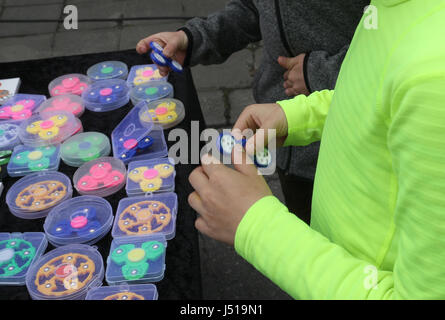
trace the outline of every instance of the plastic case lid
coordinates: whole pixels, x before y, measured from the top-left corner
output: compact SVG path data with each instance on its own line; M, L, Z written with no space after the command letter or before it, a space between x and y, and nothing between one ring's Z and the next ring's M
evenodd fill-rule
M40 232L29 232L25 233L0 233L0 285L25 285L26 275L29 269L33 264L43 253L46 249L48 243L44 233Z
M22 121L30 118L35 111L46 99L45 95L22 94L16 94L5 102L0 108L0 120L13 120Z
M83 114L85 109L83 101L81 97L77 95L71 94L64 95L53 97L43 102L35 112L41 113L50 112L64 111L72 113L74 116L79 117Z
M134 197L121 199L119 203L113 228L112 233L113 238L132 236L145 236L147 237L160 235L164 236L167 240L171 240L175 235L177 210L178 208L178 201L176 193L162 193L160 194L154 194L150 196Z
M102 284L104 272L104 267L102 257L95 247L81 244L76 244L59 247L42 256L30 269L26 277L26 284L28 291L33 299L38 300L83 300L90 288L98 287Z
M6 121L4 122L0 122L0 151L5 150L11 150L16 146L20 144L21 142L19 137L20 123L16 121Z
M83 130L81 121L75 117L74 117L72 113L64 111L51 111L36 115L27 120L22 122L20 126L19 136L24 145L37 146L59 144L71 136Z
M147 194L151 193L168 192L174 191L175 185L175 168L173 159L169 158L158 159L137 161L130 162L128 166L128 173L126 189L128 195L130 196Z
M58 204L72 197L72 188L70 179L65 174L58 172L48 171L30 174L18 180L8 191L6 195L6 202L10 210L15 216L26 219L33 219L45 217L50 210Z
M75 171L73 182L76 189L81 195L94 195L102 197L105 197L115 193L121 189L125 185L126 177L126 166L121 160L111 157L103 157L87 162Z
M120 79L112 79L108 80L98 81L94 83L82 94L82 98L84 102L87 109L96 112L105 112L114 110L119 108L125 105L129 102L129 93L130 91L125 81Z
M95 196L79 196L81 197L72 198L58 205L51 210L45 220L44 229L50 243L56 246L79 243L93 244L100 240L111 228L113 221L113 211L109 202L102 198Z
M168 78L168 75L164 77L160 74L158 66L155 64L148 64L146 65L136 65L131 68L127 79L127 83L129 87L133 87L147 83L151 81L162 81L166 82Z
M165 129L171 128L178 124L184 119L185 115L185 109L183 103L179 100L171 98L162 99L150 102L143 101L139 102L136 107L140 108L139 118L144 119L150 116L154 123L161 125ZM142 107L146 105L146 108Z
M90 67L87 71L88 77L94 81L113 79L126 79L128 72L128 68L126 64L120 61L105 61L96 64Z
M60 160L60 146L58 145L36 147L20 145L15 147L12 155L7 167L8 174L12 177L23 176L31 173L43 171L58 171Z
M124 238L114 239L111 244L110 253L107 259L107 267L105 276L106 282L110 285L115 285L125 283L139 283L156 282L162 280L164 276L165 264L165 256L167 243L164 237L149 238L145 237L126 237Z
M90 86L92 81L86 76L82 74L67 74L58 77L50 82L48 88L51 96L56 96L68 94L74 94L79 96Z
M62 144L61 149L61 159L67 164L74 167L79 167L84 164L84 163L100 157L108 156L110 154L111 148L110 142L107 136L98 132L86 132L78 134L71 137Z
M86 296L85 300L158 300L158 294L157 287L153 284L149 284L129 285L123 284L125 285L113 286L106 286L94 288L88 291L87 298Z
M152 81L145 84L140 85L132 88L130 92L131 101L135 105L141 101L146 101L148 102L165 98L173 98L174 94L174 90L172 85L170 83L162 81Z

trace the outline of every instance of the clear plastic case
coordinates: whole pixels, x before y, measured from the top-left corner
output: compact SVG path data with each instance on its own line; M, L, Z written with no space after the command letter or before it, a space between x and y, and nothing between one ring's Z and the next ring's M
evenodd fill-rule
M164 81L151 81L141 85L132 88L130 92L131 101L135 106L141 101L145 101L150 102L156 100L167 98L173 98L174 92L173 86L169 83Z
M87 70L87 76L94 81L114 79L121 79L126 80L128 73L128 68L126 64L120 61L103 61L105 62L100 62L92 66Z
M105 112L114 110L119 108L125 105L129 102L129 93L130 91L125 81L121 79L112 79L110 80L106 80L98 81L94 83L82 94L82 98L87 109L94 112Z
M58 77L51 81L48 86L49 92L51 96L57 96L61 95L72 94L80 96L90 86L92 81L86 76L82 74L67 74Z
M7 150L12 150L13 148L21 143L19 136L20 124L20 122L14 121L3 121L5 122L0 122L0 151Z
M37 113L54 112L63 111L72 113L74 116L79 118L84 112L85 107L82 99L80 96L72 94L66 94L54 97L53 97L43 102L36 111Z
M162 81L166 82L168 78L168 75L164 77L160 74L158 66L155 64L149 64L145 65L136 65L131 68L127 79L127 83L129 87L139 86L140 85L145 84L152 81Z
M36 110L46 99L45 95L22 94L16 94L6 101L0 108L0 120L7 120L22 121L30 118L34 114Z
M139 118L144 119L150 117L154 123L159 125L166 129L173 127L180 123L184 119L185 115L185 109L183 103L179 100L171 98L167 98L150 102L142 101L135 107L140 108Z
M12 177L23 176L36 172L47 171L58 171L60 160L60 146L56 145L37 147L21 145L15 147L7 167L8 174Z
M92 160L109 155L111 151L111 145L107 136L98 132L85 132L83 133L77 134L66 140L61 147L61 158L68 166L79 167L85 163Z
M139 285L130 285L110 286L106 286L90 289L85 300L158 300L158 294L157 287L153 284L141 284Z

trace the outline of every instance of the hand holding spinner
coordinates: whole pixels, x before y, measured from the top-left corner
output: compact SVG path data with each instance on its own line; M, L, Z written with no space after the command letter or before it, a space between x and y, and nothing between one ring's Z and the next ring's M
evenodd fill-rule
M161 66L167 66L169 67L174 71L178 73L182 73L183 72L183 68L181 64L175 60L172 59L167 57L163 54L163 50L164 48L162 46L155 42L151 42L150 45L152 51L150 54L150 56L153 62Z
M49 91L51 96L56 96L68 94L72 94L80 96L89 86L91 82L85 75L79 74L67 74L69 75L64 75L57 78L50 82L49 87Z

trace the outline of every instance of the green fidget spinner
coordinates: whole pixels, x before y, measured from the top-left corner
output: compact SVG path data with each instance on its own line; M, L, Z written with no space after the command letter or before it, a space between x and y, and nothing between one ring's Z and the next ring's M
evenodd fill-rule
M0 241L0 278L5 277L9 277L14 276L20 273L28 268L36 254L36 250L33 245L29 242L21 239L10 239L8 240Z
M2 150L4 151L0 151L0 166L4 165L9 163L11 154L12 154L12 150Z
M63 157L74 157L83 161L83 162L87 162L100 157L103 149L101 147L105 142L106 137L102 137L101 135L89 135L81 139L73 140L63 144L61 151Z
M142 244L140 248L133 244L125 244L120 246L113 251L111 255L111 260L123 268L121 270L125 279L130 280L136 280L142 278L147 272L149 268L149 264L148 261L155 261L160 258L165 251L165 246L161 242L155 241L150 241Z
M43 147L39 147L32 150L28 150L21 152L16 155L12 156L12 163L19 166L23 166L25 165L32 171L39 171L47 169L51 163L51 157L53 157L57 150L57 147L53 146L47 146Z

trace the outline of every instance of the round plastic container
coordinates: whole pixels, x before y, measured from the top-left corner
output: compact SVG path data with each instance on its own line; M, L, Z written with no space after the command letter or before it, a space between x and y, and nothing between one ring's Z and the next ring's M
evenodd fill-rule
M105 197L115 193L121 189L125 185L126 177L126 166L121 160L111 157L103 157L88 162L81 166L75 173L73 179L74 186L79 193L83 195L95 195L101 197Z
M148 102L161 99L168 98L173 98L174 92L173 86L169 83L164 81L153 81L131 88L130 94L131 100L134 105L136 105L141 101L146 101Z
M167 243L163 237L152 238L140 237L126 237L124 238L114 239L111 244L110 253L107 259L107 265L105 277L106 281L109 285L117 285L125 283L131 284L138 283L143 283L156 282L162 280L164 276L165 264L165 256Z
M56 96L68 94L72 94L80 96L91 84L91 80L86 76L82 74L69 74L58 77L50 82L48 88L51 96Z
M158 300L158 292L156 286L153 284L141 284L139 285L130 285L110 286L106 286L90 289L85 300Z
M61 147L61 158L68 166L79 167L87 162L97 158L107 156L110 154L111 148L110 142L107 136L98 132L85 132L73 136L64 142Z
M19 136L23 144L31 146L41 146L59 144L75 134L83 131L82 123L78 118L74 117L72 113L64 111L52 111L36 115L27 120L22 122L20 126Z
M45 217L51 209L60 203L72 197L72 188L70 179L62 173L49 171L45 172L34 173L26 176L17 181L8 191L6 195L6 202L12 214L23 219L33 219Z
M164 236L166 240L174 239L176 227L176 220L178 205L177 195L174 193L161 193L148 196L124 198L120 200L116 215L116 218L113 227L112 234L113 238L117 238L129 236L143 236L147 237L156 236Z
M67 94L65 95L57 96L49 99L45 101L41 104L37 110L38 113L53 112L64 111L72 113L74 116L79 117L83 114L85 109L83 101L80 96L72 94Z
M22 121L27 119L31 117L35 111L47 98L43 95L21 94L16 94L6 101L0 108L0 120L7 120Z
M20 126L19 122L6 121L4 122L0 122L0 151L5 150L11 150L16 146L20 144L19 132Z
M96 64L90 67L87 71L88 77L94 81L114 79L126 79L128 74L128 68L126 64L122 62L118 61L105 61Z
M158 66L155 64L148 64L146 65L136 65L131 68L127 79L127 83L129 87L133 87L147 83L151 81L162 81L166 82L168 78L168 75L164 77L160 74Z
M98 81L94 83L82 94L82 98L84 102L87 109L96 112L105 112L114 110L119 108L125 105L129 102L129 93L130 91L125 81L120 79L112 79L108 80Z
M145 160L129 162L126 191L129 196L135 196L153 193L168 192L173 192L175 187L175 168L173 159L169 158L163 158L161 159Z
M76 244L59 247L53 250L44 255L30 268L26 277L26 286L33 300L83 300L86 296L89 289L101 286L104 274L104 267L102 257L95 247L81 244Z
M44 229L50 243L57 247L70 244L83 243L91 245L95 243L108 233L113 223L113 211L109 202L102 198L94 196L79 196L81 197L72 198L58 205L51 210L45 220Z
M25 285L26 275L29 269L32 265L43 253L46 249L48 243L44 233L38 232L29 232L25 233L0 233L0 285Z
M36 172L49 171L58 171L60 160L60 146L56 145L37 147L21 145L15 147L7 167L8 174L12 177L23 176Z
M160 125L165 129L173 127L180 123L185 117L185 109L183 103L179 100L171 98L167 98L150 102L143 101L139 103L136 107L141 108L140 110L139 116L142 120L146 119L151 118L154 123ZM146 108L141 107L145 104Z

